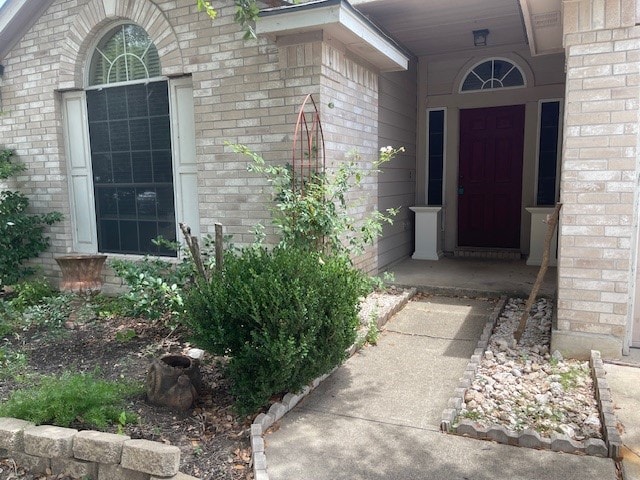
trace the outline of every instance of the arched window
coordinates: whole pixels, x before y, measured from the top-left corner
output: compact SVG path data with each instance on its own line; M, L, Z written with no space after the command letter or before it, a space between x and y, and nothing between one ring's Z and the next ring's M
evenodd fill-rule
M159 56L156 48L144 29L134 24L124 24L114 28L105 35L96 47L91 60L88 85L91 86L148 79L161 76Z
M506 88L516 88L525 86L524 76L522 70L515 64L509 60L505 59L496 58L483 61L470 69L460 87L460 92L468 92Z
M160 77L161 71L157 50L144 29L131 23L112 28L97 45L91 57L86 95L96 220L97 240L99 252L114 253L176 255L176 251L170 251L152 243L159 235L173 242L176 238L170 106L168 81Z

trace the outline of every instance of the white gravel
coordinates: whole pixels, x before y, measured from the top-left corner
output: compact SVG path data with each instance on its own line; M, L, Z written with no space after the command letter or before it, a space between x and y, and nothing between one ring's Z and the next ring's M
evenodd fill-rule
M552 306L546 299L541 299L534 305L520 344L516 345L513 333L516 329L525 303L523 299L510 299L498 322L471 387L467 391L459 418L470 418L485 426L498 424L515 431L532 428L545 437L556 431L577 440L592 438L602 438L598 409L588 363L574 360L565 360L559 352L549 353L551 328Z

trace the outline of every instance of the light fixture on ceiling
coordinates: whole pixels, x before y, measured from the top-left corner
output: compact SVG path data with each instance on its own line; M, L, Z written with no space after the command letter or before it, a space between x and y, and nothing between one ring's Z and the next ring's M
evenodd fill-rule
M483 29L479 30L474 30L473 33L474 42L474 46L486 46L487 44L487 38L490 32L488 29Z

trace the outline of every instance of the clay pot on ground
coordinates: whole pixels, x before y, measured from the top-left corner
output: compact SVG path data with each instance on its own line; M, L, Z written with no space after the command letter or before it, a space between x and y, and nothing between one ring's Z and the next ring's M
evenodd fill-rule
M180 411L187 411L202 392L203 387L198 360L184 355L168 355L158 359L153 359L147 374L146 383L147 399L152 405L163 406Z

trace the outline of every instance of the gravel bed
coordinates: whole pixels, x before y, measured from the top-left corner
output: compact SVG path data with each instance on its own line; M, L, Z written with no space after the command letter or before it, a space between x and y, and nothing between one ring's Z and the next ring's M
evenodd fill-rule
M516 345L513 334L517 327L525 302L521 299L509 299L496 325L470 387L466 391L463 402L454 426L465 418L471 420L480 427L502 426L509 431L520 432L528 429L537 431L541 437L551 437L560 433L574 440L602 439L602 431L597 401L594 394L594 387L588 362L564 359L559 352L549 353L551 328L552 304L543 298L534 305L520 344Z

